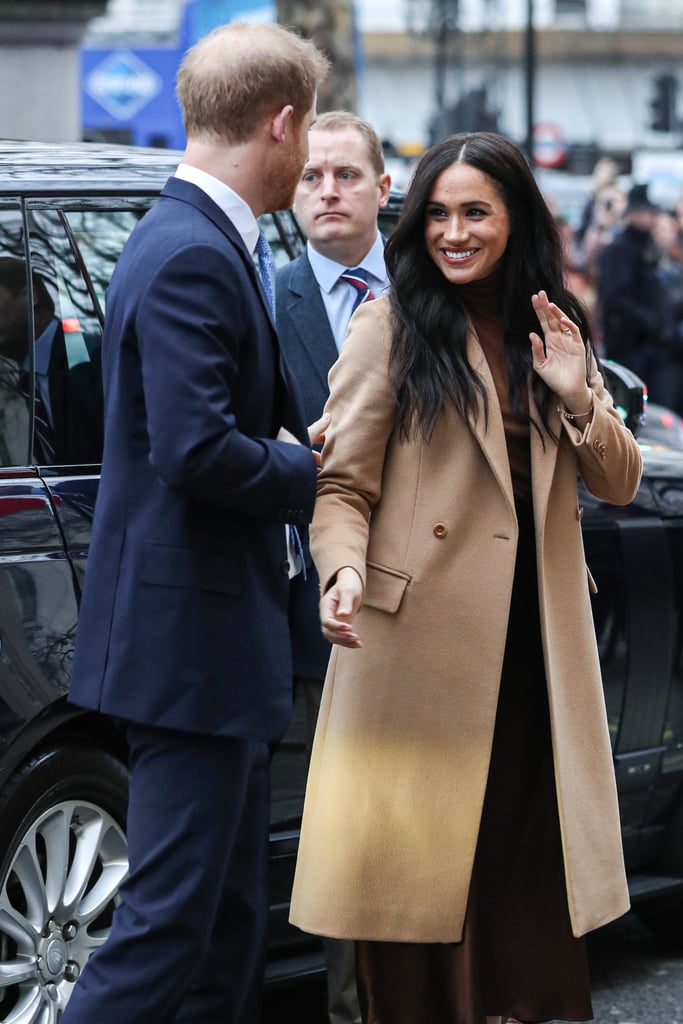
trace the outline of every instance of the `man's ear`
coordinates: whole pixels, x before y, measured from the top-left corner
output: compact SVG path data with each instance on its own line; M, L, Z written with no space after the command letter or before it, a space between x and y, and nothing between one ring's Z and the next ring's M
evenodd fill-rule
M271 136L278 142L284 142L286 137L286 130L294 111L292 104L288 104L272 117L270 126Z
M378 178L378 186L380 194L379 196L378 205L380 209L385 207L389 199L391 182L391 178L389 173L385 172Z

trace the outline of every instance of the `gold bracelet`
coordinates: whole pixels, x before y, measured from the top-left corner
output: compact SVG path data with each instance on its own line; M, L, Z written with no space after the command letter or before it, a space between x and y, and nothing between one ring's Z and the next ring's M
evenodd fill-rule
M560 405L557 406L557 411L567 419L570 420L574 420L589 415L593 411L594 401L593 393L591 393L591 403L588 410L586 412L578 413L570 413L564 406Z

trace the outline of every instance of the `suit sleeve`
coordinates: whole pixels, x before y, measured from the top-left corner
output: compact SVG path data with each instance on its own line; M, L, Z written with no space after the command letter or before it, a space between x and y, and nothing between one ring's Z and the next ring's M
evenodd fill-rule
M318 482L318 497L311 532L311 548L324 592L339 569L345 566L352 566L365 582L369 517L380 498L386 450L395 425L395 398L388 372L388 364L391 342L388 300L379 299L359 308L352 318L339 359L332 368L329 375L330 395L326 408L331 416L322 455L322 467Z
M239 366L245 345L253 342L259 309L248 298L254 290L245 268L217 248L207 245L191 245L171 255L147 286L135 320L140 349L151 461L163 482L170 488L247 515L286 522L309 523L315 498L316 466L310 448L281 442L269 437L251 437L240 431L234 414L236 389L253 388L252 402L270 402L276 366L276 348L273 344L272 365L262 367L262 375L246 378Z

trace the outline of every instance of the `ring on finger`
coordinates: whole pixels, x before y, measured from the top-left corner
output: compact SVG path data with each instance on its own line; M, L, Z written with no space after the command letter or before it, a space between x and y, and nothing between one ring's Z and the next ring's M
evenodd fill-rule
M571 334L572 333L570 328L564 328L563 331L563 333L567 334Z

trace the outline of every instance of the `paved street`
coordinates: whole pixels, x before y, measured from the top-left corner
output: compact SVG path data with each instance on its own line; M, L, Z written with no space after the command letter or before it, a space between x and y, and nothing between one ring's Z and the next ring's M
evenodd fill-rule
M591 965L594 985L593 998L596 1024L683 1024L683 941L676 946L657 942L632 914L596 934L591 942Z
M595 1024L683 1024L683 941L677 946L657 942L633 915L627 915L624 919L602 930L591 938L590 948ZM284 1024L293 1020L300 1024L326 1024L323 986L317 984L304 993L297 991L279 993L268 998L264 1024Z

